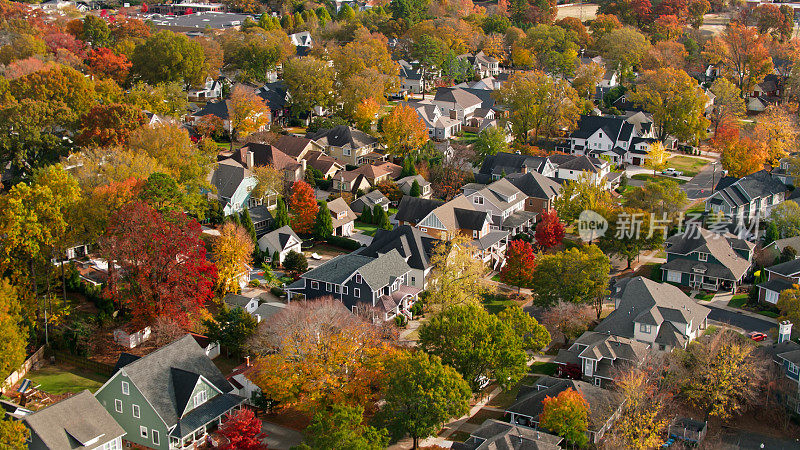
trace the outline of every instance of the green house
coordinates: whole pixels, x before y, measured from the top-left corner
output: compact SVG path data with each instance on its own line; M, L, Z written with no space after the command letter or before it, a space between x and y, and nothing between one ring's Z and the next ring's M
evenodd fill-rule
M152 449L169 449L190 448L218 426L226 414L240 408L245 399L234 393L234 389L191 335L186 336L144 357L139 357L124 353L120 356L113 375L95 394L96 398L126 432L124 440Z

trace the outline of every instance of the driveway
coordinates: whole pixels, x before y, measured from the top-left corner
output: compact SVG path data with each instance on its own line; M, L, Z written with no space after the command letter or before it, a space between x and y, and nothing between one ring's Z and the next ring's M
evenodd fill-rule
M360 232L355 232L357 233L352 234L349 238L358 242L365 246L369 246L372 243L373 237Z
M299 432L295 430L268 422L264 421L262 423L262 432L267 434L267 436L263 441L270 450L287 450L302 443L303 439L303 435Z
M764 333L768 333L771 328L776 328L776 324L767 320L751 317L747 315L719 308L709 305L704 305L711 310L708 317L710 320L727 324L743 329L745 332L756 331Z

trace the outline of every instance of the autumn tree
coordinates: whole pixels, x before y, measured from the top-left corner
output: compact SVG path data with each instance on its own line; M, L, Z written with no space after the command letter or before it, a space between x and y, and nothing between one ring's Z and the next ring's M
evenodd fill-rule
M199 83L205 75L204 53L201 46L184 35L165 30L153 35L140 44L136 46L131 57L132 66L131 73L134 79L143 81L153 85L165 82L181 82L187 85L193 85Z
M251 261L251 255L253 251L254 243L249 233L242 227L227 221L220 230L220 235L215 238L212 245L212 252L213 260L217 268L217 291L223 296L230 292L237 292L240 288L240 277L247 272Z
M531 244L522 240L511 240L508 245L505 256L505 263L500 273L500 279L505 283L512 286L518 286L518 293L522 287L528 287L531 281L536 263L534 253Z
M800 287L795 283L792 287L781 292L778 299L777 306L781 313L781 317L794 323L800 323Z
M575 75L576 62L578 55L577 34L573 31L559 26L542 24L527 29L526 46L535 56L539 67L547 73L567 77Z
M572 86L581 97L588 98L592 98L595 94L597 85L601 82L605 74L605 69L598 64L594 63L582 64L576 69L575 76L572 81Z
M480 166L487 157L503 152L508 152L509 148L507 139L508 137L503 128L494 126L483 129L478 135L473 145L473 149L475 153L475 159L473 163L476 166Z
M615 385L622 397L623 403L620 420L617 421L613 430L612 440L622 447L637 450L645 450L660 446L663 441L663 435L669 423L666 406L669 399L658 386L656 376L643 368L631 368L618 375L615 379Z
M738 128L725 121L718 129L712 141L713 147L721 153L721 161L723 169L727 170L730 176L737 177L742 177L763 169L767 156L768 151L765 144L761 142L756 142L748 138L744 138L740 137Z
M553 254L544 255L537 258L538 263L534 273L532 284L532 290L535 295L534 301L541 306L551 306L556 304L560 301L566 301L594 305L598 319L602 311L602 300L608 293L608 284L611 268L609 259L596 245L588 245L581 248L573 248ZM566 278L571 283L563 283Z
M581 392L568 388L554 397L547 396L542 401L542 412L538 419L541 427L563 437L569 442L580 447L588 444L588 427L589 405Z
M382 374L384 364L395 356L392 337L383 332L379 325L353 314L338 300L329 297L313 301L294 301L259 329L250 343L250 350L258 355L254 380L266 397L277 401L284 408L294 408L311 413L339 403L362 405L373 399L373 390Z
M284 79L287 89L291 94L291 103L298 113L310 111L316 106L327 107L332 103L334 91L334 76L333 69L324 61L312 56L289 59L284 68Z
M23 422L9 417L9 418L0 419L0 447L5 448L26 448L28 445L29 429L25 426Z
M348 450L352 449L369 450L383 450L389 445L389 436L385 430L362 424L364 420L364 408L360 406L350 406L342 404L333 404L329 411L320 411L315 414L310 424L304 431L305 438L303 443L298 446L297 450Z
M136 321L147 325L160 316L168 316L183 324L187 323L190 315L195 313L211 298L216 277L216 269L205 257L206 251L200 236L200 227L197 222L188 218L182 213L172 213L160 214L148 205L135 201L126 205L111 217L105 234L100 242L101 254L119 268L110 270L106 294L128 308Z
M540 220L536 227L535 236L536 242L541 246L548 249L559 245L563 240L565 233L565 225L560 221L556 209L545 211L540 214Z
M242 354L249 339L255 333L258 323L255 317L241 307L231 308L223 305L223 308L218 311L212 319L208 319L203 321L206 331L205 335L213 342L217 342L228 351L236 355Z
M762 81L766 75L772 72L773 66L772 60L766 47L766 39L754 29L732 21L722 33L716 36L706 44L703 54L712 64L721 64L723 75L733 81L743 94L751 92L754 85Z
M710 336L705 336L689 344L686 350L677 349L671 356L670 374L677 381L681 397L704 413L704 420L714 417L726 421L740 414L747 408L760 402L762 398L761 390L768 362L755 353L755 346L744 337L730 330L722 330Z
M428 140L428 131L426 125L414 109L409 106L403 104L399 104L393 108L391 112L383 118L382 123L383 136L389 153L396 156L405 158L414 156L419 150Z
M529 131L533 139L540 137L550 137L566 129L571 129L575 127L579 114L577 92L565 81L561 79L556 80L540 71L515 72L496 94L498 100L508 107L510 111L510 122L519 142L524 143L528 142Z
M717 78L711 86L710 90L714 95L714 106L711 117L715 133L724 121L734 120L743 117L746 112L745 102L742 98L742 93L738 87L726 78Z
M77 142L84 146L91 146L106 147L124 144L132 131L145 123L146 117L141 110L128 104L114 103L114 104L94 106L82 119L83 127L80 134L77 138Z
M625 205L628 207L645 211L656 214L656 217L660 219L665 215L671 219L684 209L688 202L686 192L682 190L677 182L666 178L659 178L654 181L650 181L639 187L634 187L625 193Z
M174 211L181 212L184 210L183 205L183 193L173 177L167 174L156 172L150 175L144 182L141 187L139 198L150 205L159 212Z
M5 343L0 350L0 376L5 377L19 367L25 361L28 330L22 326L21 305L17 293L17 289L6 279L0 279L0 338ZM4 441L0 437L0 445Z
M521 379L527 370L527 356L523 347L523 338L508 324L503 322L496 316L487 312L482 306L474 304L463 304L450 307L436 314L419 328L420 346L425 352L440 357L443 363L451 366L459 372L469 384L473 391L478 391L483 380L494 379L503 386L512 385Z
M230 98L228 101L228 111L231 134L231 149L233 144L234 139L241 139L254 132L258 131L270 123L270 110L262 98L257 95L254 90L242 85L237 85L233 90Z
M226 450L266 450L267 446L261 441L267 436L261 432L262 426L261 420L256 417L252 409L244 408L237 411L227 414L217 432L226 439L219 448Z
M631 268L632 263L644 250L654 250L662 247L666 234L668 225L661 225L661 229L658 229L658 224L653 219L663 220L663 218L655 215L651 216L644 211L631 208L622 208L605 212L603 215L609 224L608 230L598 240L598 245L606 254L615 255L624 259L627 264L627 269ZM670 219L669 224L673 223Z
M559 302L545 310L542 316L542 322L549 332L553 339L563 339L565 345L572 339L577 338L587 330L590 323L594 320L591 309L587 306L566 301L559 301Z
M311 233L319 208L313 189L309 184L301 180L295 182L292 187L292 193L289 203L289 207L292 213L291 225L296 232L306 234Z
M668 68L664 68L646 72L640 76L640 81L634 92L629 93L628 98L631 102L641 106L653 114L653 121L659 137L662 141L668 134L682 140L695 142L704 137L709 124L704 114L708 98L695 80L690 77L684 71Z
M567 223L574 222L582 211L587 210L598 210L606 207L611 204L611 200L609 192L597 184L589 177L582 174L577 180L568 182L564 185L560 196L555 199L553 205L559 217Z
M451 367L443 364L439 357L429 355L421 351L405 353L387 364L386 370L387 376L381 384L385 403L380 412L380 419L392 433L395 439L399 439L407 435L411 436L413 441L412 448L417 448L419 439L435 435L447 421L454 417L459 417L467 412L472 394L469 386L458 372Z
M545 326L540 324L533 316L516 305L512 305L505 308L498 314L498 318L504 323L510 326L515 333L523 339L523 349L533 352L539 352L550 344L551 340L551 335Z
M601 55L606 62L608 68L614 69L621 73L623 77L627 77L641 62L647 53L650 47L650 43L646 36L635 29L627 27L612 30L596 41L600 51Z
M155 114L172 117L178 119L186 113L188 106L187 96L182 83L177 81L169 83L161 83L155 86L142 82L135 83L127 92L124 101L128 103ZM222 128L220 119L219 127L221 132ZM220 118L216 116L211 116L218 119ZM215 133L207 133L210 135Z
M770 212L769 217L769 223L775 225L778 238L784 238L800 236L800 206L793 200L786 201L774 206Z
M434 248L430 258L431 272L428 284L428 303L443 307L454 305L478 303L480 297L486 290L483 280L485 269L482 262L473 257L469 239L462 236L457 236L449 241L442 240Z
M753 139L757 142L765 144L768 151L767 158L767 162L775 166L777 165L779 160L795 150L797 146L800 135L796 119L786 109L779 106L771 105L759 116L753 131Z
M116 82L121 84L125 82L132 64L125 55L115 53L113 50L104 47L93 50L88 56L87 61L87 65L91 73L97 76L111 78Z

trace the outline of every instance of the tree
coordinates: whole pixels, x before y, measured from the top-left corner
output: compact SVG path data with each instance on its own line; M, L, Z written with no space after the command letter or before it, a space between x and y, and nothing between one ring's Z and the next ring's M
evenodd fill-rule
M382 208L378 208L380 209L373 212L373 218L378 228L385 230L392 230L393 227L389 220L387 211ZM376 205L377 208L380 205ZM376 216L376 211L377 213L377 219Z
M320 239L325 239L333 235L333 229L332 218L330 210L328 209L327 202L323 201L319 201L319 207L313 227L313 233L315 238Z
M639 187L634 187L625 193L625 203L626 207L645 211L656 214L656 217L660 219L665 216L673 218L682 211L688 202L686 192L681 189L679 184L671 179L659 178L654 181L650 181Z
M604 215L610 226L605 234L598 239L598 245L604 252L624 258L629 270L634 259L638 258L642 251L660 249L664 241L668 225L664 226L659 230L658 225L654 220L658 216L651 216L640 210L629 208L607 211Z
M750 93L754 85L762 81L766 75L772 72L773 66L772 60L766 47L766 39L754 29L732 21L722 33L716 36L706 44L703 55L711 64L721 64L723 76L732 80L743 93Z
M577 35L574 31L553 25L539 24L527 30L526 44L538 61L538 66L548 73L572 78L575 72L578 54Z
M314 301L293 301L261 327L251 341L250 350L258 355L253 381L261 388L266 397L278 402L283 408L295 408L306 413L325 412L325 408L337 404L363 405L374 400L373 388L383 375L384 363L394 358L396 352L392 335L383 331L379 324L372 322L371 317L361 317L353 314L337 299L328 297Z
M696 81L683 71L670 68L664 68L653 71L647 71L641 77L635 91L628 95L629 100L653 113L653 121L659 137L662 141L668 135L672 135L682 140L695 142L704 136L709 124L704 115L707 97Z
M470 239L463 236L455 236L449 241L440 241L434 248L430 260L430 265L432 269L428 283L429 296L427 302L444 308L452 305L469 304L475 304L479 303L481 295L487 291L483 279L485 268L482 262L473 258Z
M25 361L28 330L21 323L21 305L17 294L17 290L7 279L0 279L0 338L5 343L0 350L0 377L5 377L15 370ZM4 426L0 424L0 444L4 443L2 430Z
M244 209L240 214L240 221L242 226L249 236L254 246L257 242L257 237L254 225L248 209Z
M518 142L527 143L530 131L534 140L540 136L549 137L563 130L575 128L579 114L577 92L563 79L555 80L541 71L515 72L496 94L499 101L508 107L510 111L510 121Z
M283 267L289 272L295 274L300 274L308 270L308 266L307 259L302 253L296 252L292 250L284 257L283 263Z
M102 47L94 50L90 53L87 59L87 65L91 73L98 76L112 79L120 84L125 82L132 64L124 54L118 54L109 48Z
M183 212L183 194L174 178L167 174L156 172L151 174L144 183L139 197L159 212Z
M27 448L27 442L30 431L24 424L22 421L16 420L9 417L0 420L0 447L5 448Z
M380 110L380 104L375 98L370 97L363 99L357 104L353 113L353 118L357 128L366 133L370 132L373 124Z
M211 298L216 277L215 267L205 257L206 251L200 236L200 226L196 221L188 219L183 213L159 213L147 204L135 201L124 206L111 217L105 234L100 242L101 253L105 259L115 261L117 268L110 271L106 294L128 308L135 321L144 324L152 323L158 317L167 316L184 325L188 323L189 315L195 313Z
M782 317L793 323L799 323L800 319L800 286L793 284L792 287L781 292L778 299L777 306L780 311Z
M421 188L419 183L415 178L409 191L409 195L412 197L420 197L421 193Z
M770 213L769 219L770 223L775 225L777 230L778 238L784 238L800 236L800 206L794 201L788 200L773 207Z
M94 15L89 14L84 17L82 25L82 32L81 39L92 45L92 46L96 48L104 46L109 42L110 32L108 25L105 19Z
M621 418L615 425L613 432L616 442L625 448L643 450L659 447L663 441L663 435L670 421L666 414L666 396L659 391L655 377L640 368L632 368L615 377L615 383L623 399Z
M418 351L405 353L387 364L387 378L381 383L385 402L380 413L386 426L397 440L409 434L413 440L412 448L417 448L419 439L435 435L449 419L463 415L469 410L469 401L472 395L469 386L457 371L441 362L440 358Z
M133 85L125 97L125 102L136 106L154 114L168 116L178 119L186 113L188 106L187 96L182 83L177 82L163 83L153 86L143 82L139 82ZM207 115L200 124L199 134L207 136L219 136L223 131L222 120L217 116Z
M597 184L589 177L582 174L577 180L569 182L563 186L561 195L554 200L553 205L559 217L567 223L574 222L582 211L587 210L592 210L596 211L611 205L611 200L609 192Z
M224 450L266 450L267 446L261 442L267 436L261 432L262 426L261 420L256 417L254 411L248 408L244 408L235 412L227 414L218 431L219 434L228 440L219 447Z
M669 155L662 142L653 142L650 146L644 166L653 170L654 177L658 171L663 170L666 166Z
M284 68L284 79L288 92L291 92L291 102L298 113L310 111L316 106L327 107L332 103L334 88L334 71L326 62L312 56L289 59Z
M712 112L712 122L714 126L714 131L716 132L721 123L726 120L737 119L744 116L746 111L745 103L742 97L742 93L736 85L725 78L717 78L711 86L710 91L715 95L714 104L714 108Z
M768 151L767 156L767 162L773 165L777 165L779 160L791 153L797 146L800 135L796 120L786 109L775 105L771 105L761 114L753 130L753 137L754 141L765 144Z
M486 128L480 132L473 146L475 157L474 166L480 166L487 157L503 152L508 152L509 148L505 131L500 127L493 126Z
M203 324L206 328L206 336L213 342L217 342L226 349L236 355L241 355L249 338L255 333L258 323L254 317L242 308L238 307L231 309L224 305L219 311L211 320L204 320Z
M539 418L540 426L564 438L571 443L580 447L588 443L587 431L588 427L589 404L580 392L568 388L554 397L546 396L542 403L542 412Z
M503 322L507 324L513 329L515 333L523 339L523 348L533 352L538 352L549 345L551 341L551 337L549 332L546 327L538 323L536 319L517 305L506 307L506 308L499 313L498 318Z
M728 171L729 176L736 177L742 177L756 172L763 169L767 156L767 152L766 145L761 142L756 142L747 138L739 138L737 129L728 131L729 127L726 124L723 128L718 129L713 142L714 147L721 152L721 161L723 169Z
M213 260L217 268L217 290L223 296L230 292L238 292L240 288L240 277L248 271L254 246L254 242L247 231L241 226L227 221L220 230L220 235L213 240L212 247Z
M366 224L373 224L374 220L372 212L372 208L365 206L362 211L362 213L360 217L360 221Z
M572 82L572 86L581 97L588 98L592 98L595 94L597 85L601 82L605 73L605 69L598 64L594 63L582 64L576 70L575 76Z
M282 197L279 197L277 201L277 206L275 212L275 216L273 222L273 228L277 229L290 224L288 212L285 202Z
M194 85L201 82L205 74L205 68L203 48L196 42L183 35L164 30L153 35L135 47L131 59L132 64L131 73L134 78L155 85L166 82L181 82L187 85Z
M780 237L776 223L771 221L768 225L765 231L763 239L764 246L767 246L776 240L781 238Z
M405 158L413 156L428 140L428 132L425 124L414 109L409 106L403 104L399 104L393 108L391 112L383 118L382 127L385 142L389 153L396 156Z
M297 450L348 450L352 449L365 450L381 450L387 447L389 443L389 437L385 430L362 424L364 417L364 408L360 406L350 406L342 404L333 404L330 411L320 411L315 414L311 422L305 431L305 442L299 446Z
M536 227L535 236L536 242L543 247L548 249L559 245L563 240L565 233L565 225L560 221L556 209L541 212L541 218Z
M725 421L739 414L749 407L761 402L763 398L760 392L765 376L767 360L760 358L754 351L756 347L744 337L730 330L722 330L712 335L700 338L689 344L686 350L676 350L672 355L670 374L679 384L680 394L688 403L704 412L706 422L711 416Z
M257 181L257 184L250 193L253 198L263 198L281 193L284 189L285 177L285 172L276 168L271 165L260 165L252 168L251 170Z
M643 34L632 28L626 27L612 30L597 40L597 44L600 50L601 55L606 62L606 67L617 71L622 74L623 78L627 78L640 63L647 53L650 47L649 40Z
M428 7L431 0L393 0L389 3L388 10L392 14L395 19L403 19L410 27L424 20L428 17Z
M304 181L300 180L295 182L292 187L292 192L290 200L290 206L293 216L291 222L292 227L296 233L311 233L313 225L319 209L314 192L310 185Z
M82 118L83 127L77 141L80 145L106 147L124 144L132 131L145 123L146 118L143 112L136 107L125 104L115 103L113 104L95 106L86 114Z
M455 368L469 384L473 391L478 391L482 383L488 379L494 379L503 386L508 386L518 382L527 370L527 356L523 348L523 340L510 325L501 321L498 317L487 312L482 306L474 304L464 304L452 306L436 314L419 328L420 348L430 354L440 357L443 363Z
M241 139L252 133L260 130L269 123L271 111L262 98L257 95L255 91L242 85L237 85L233 90L230 98L228 101L228 110L231 133L231 149L233 144L234 139Z
M505 264L500 273L500 280L507 284L518 287L518 293L522 287L529 287L536 263L534 253L531 244L522 240L511 240L508 245L505 256Z
M565 346L570 339L577 338L587 330L589 325L593 320L591 309L584 305L564 301L560 301L545 311L542 316L542 322L549 332L553 339L564 337L563 338Z
M532 285L536 303L543 306L555 305L560 301L564 301L594 305L599 319L602 311L602 300L608 292L607 288L611 267L609 259L597 246L589 245L579 248L572 248L558 253L540 256L534 274ZM563 280L570 280L570 283L564 283Z

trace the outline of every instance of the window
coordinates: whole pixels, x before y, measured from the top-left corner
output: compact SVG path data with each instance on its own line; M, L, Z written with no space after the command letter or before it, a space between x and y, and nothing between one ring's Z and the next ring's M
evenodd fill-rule
M788 362L788 367L787 371L791 374L795 374L796 375L800 369L800 367L794 363L790 362Z
M596 377L595 379L594 377L594 385L596 386L600 386L601 384L601 379Z
M334 285L334 292L338 294L339 292L340 294L340 285Z
M117 413L121 413L123 412L123 408L122 401L118 399L116 399L114 400L115 406L115 410Z
M129 395L129 383L125 381L122 381L121 384L122 394L125 395Z
M479 205L483 205L483 197L477 196L473 200L475 204Z
M357 284L361 284L362 282L362 278L360 274L356 274L355 277L355 281Z
M194 407L199 407L197 406L201 405L206 402L207 398L207 394L205 390L202 390L195 395L194 400Z
M642 323L641 325L640 323L640 332L648 334L651 332L651 325Z
M326 290L327 292L331 292L332 288L331 283L326 283Z
M140 410L139 406L134 404L133 406L132 404L132 413L134 418L140 418Z
M360 289L358 288L354 288L354 293L353 295L358 298L360 298Z
M348 286L342 286L342 293L346 295L347 295L349 290Z
M350 156L351 154L351 149L347 148L343 148L342 151L344 156Z
M473 230L473 238L478 238L478 230Z
M706 253L698 253L698 260L704 262L708 260L708 254Z
M148 436L148 428L144 426L140 426L140 436L143 438L147 438Z
M411 285L414 286L416 285L415 278L413 275L411 278Z
M314 289L318 289L319 287L319 283L316 281L311 281L311 288Z
M106 443L102 446L102 450L122 450L120 438L112 440Z
M152 436L153 444L156 445L160 445L160 436L158 431L153 429L152 432Z

